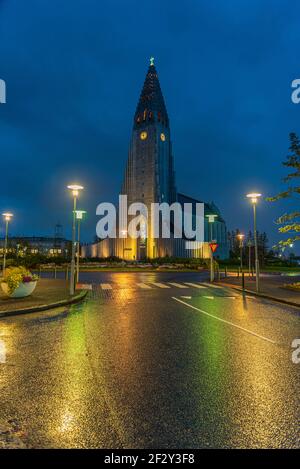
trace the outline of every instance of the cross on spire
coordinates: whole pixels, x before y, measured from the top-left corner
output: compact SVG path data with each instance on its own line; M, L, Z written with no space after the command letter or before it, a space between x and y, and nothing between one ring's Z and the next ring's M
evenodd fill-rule
M150 66L154 66L154 58L153 55L150 59Z

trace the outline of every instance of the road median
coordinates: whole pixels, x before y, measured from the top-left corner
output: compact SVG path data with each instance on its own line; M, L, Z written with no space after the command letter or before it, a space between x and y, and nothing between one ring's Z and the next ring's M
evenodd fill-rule
M16 315L40 312L77 303L83 300L89 291L84 290L77 293L73 296L70 296L66 282L61 280L49 280L43 279L40 280L35 292L29 297L21 299L16 299L6 298L1 292L0 297L0 318Z

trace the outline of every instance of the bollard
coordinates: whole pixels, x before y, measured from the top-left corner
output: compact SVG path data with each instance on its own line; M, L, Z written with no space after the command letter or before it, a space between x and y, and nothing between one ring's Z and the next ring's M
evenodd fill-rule
M57 268L55 265L54 270L54 277L56 280L57 274Z
M68 276L69 278L68 271L68 265L66 268L66 279L68 282Z
M244 272L242 272L242 288L243 292L245 289L245 281Z
M227 266L225 266L224 273L224 277L227 278Z

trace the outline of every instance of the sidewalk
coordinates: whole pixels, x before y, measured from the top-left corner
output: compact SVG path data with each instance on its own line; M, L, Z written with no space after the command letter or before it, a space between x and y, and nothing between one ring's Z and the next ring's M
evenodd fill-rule
M72 297L70 296L67 284L65 280L49 279L40 279L35 290L31 296L21 299L14 299L6 297L3 293L0 286L0 317L18 314L41 311L77 302L82 300L88 292L84 291L77 293Z
M245 276L245 292L259 296L286 304L300 307L300 292L291 290L284 288L284 284L291 284L296 282L300 282L300 276L291 277L279 275L263 275L260 279L260 290L258 294L256 291L256 286L255 277L251 278ZM218 283L219 283L225 286L229 286L241 290L242 288L242 277L237 277L230 276L230 277L221 279Z

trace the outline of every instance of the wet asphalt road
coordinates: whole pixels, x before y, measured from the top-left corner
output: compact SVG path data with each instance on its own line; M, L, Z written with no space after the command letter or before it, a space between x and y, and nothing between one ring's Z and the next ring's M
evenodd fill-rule
M83 282L96 282L85 303L47 313L13 317L0 321L0 430L13 421L20 441L33 448L57 447L96 448L184 448L273 447L277 448L300 447L300 366L292 363L292 340L300 336L300 310L254 298L244 297L230 289L210 287L197 273L99 273L85 275Z

